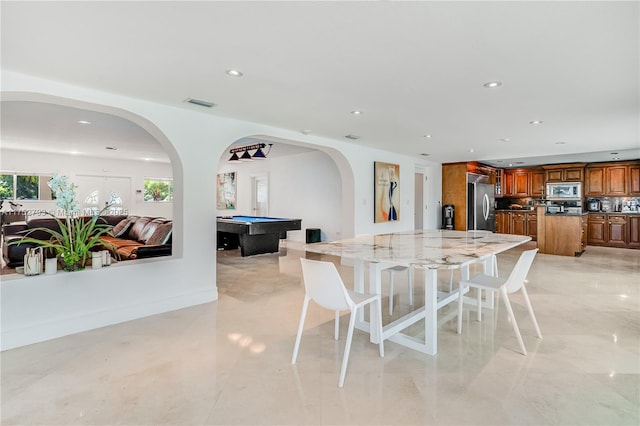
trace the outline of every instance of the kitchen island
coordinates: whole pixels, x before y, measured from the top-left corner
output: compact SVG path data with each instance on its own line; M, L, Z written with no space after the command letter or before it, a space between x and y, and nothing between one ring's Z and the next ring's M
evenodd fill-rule
M544 206L539 206L537 212L538 219L537 223L538 229L538 244L539 252L545 254L549 254L571 256L580 256L585 250L587 243L587 227L588 213L547 213Z

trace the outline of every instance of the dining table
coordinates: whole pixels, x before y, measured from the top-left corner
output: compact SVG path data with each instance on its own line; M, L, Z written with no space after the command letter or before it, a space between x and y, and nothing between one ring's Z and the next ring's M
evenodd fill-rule
M457 301L459 296L458 286L454 286L448 291L437 291L437 271L461 269L461 280L469 279L469 266L479 261L482 265L484 273L492 275L494 271L492 262L496 255L530 241L531 237L522 235L500 234L489 231L478 231L434 230L418 230L371 235L359 235L355 237L335 241L306 244L304 249L309 252L340 257L345 264L347 259L354 263L354 291L365 292L365 270L368 270L369 293L382 294L381 272L389 267L402 266L423 270L424 275L424 306L415 307L409 312L383 326L382 336L378 336L378 330L365 320L364 312L359 312L356 327L369 333L371 343L378 343L380 338L394 342L412 349L432 356L437 354L438 310L452 302ZM487 296L487 303L492 307L494 298ZM414 324L411 334L405 331ZM416 333L416 326L420 332Z

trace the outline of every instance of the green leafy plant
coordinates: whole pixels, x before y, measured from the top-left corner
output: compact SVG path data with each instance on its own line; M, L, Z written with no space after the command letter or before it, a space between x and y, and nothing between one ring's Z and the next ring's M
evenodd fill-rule
M105 207L99 214L87 219L79 217L77 209L76 192L77 185L69 183L66 176L53 175L48 185L55 194L57 200L56 205L64 210L64 218L61 219L48 212L56 221L59 227L59 232L50 228L40 227L32 229L21 240L9 244L35 243L54 252L61 263L64 270L70 271L83 269L90 254L92 248L101 246L113 251L113 246L99 237L105 235L111 230L113 226L103 223L98 223L99 216L110 206ZM40 230L47 233L52 237L48 241L29 237L30 233Z

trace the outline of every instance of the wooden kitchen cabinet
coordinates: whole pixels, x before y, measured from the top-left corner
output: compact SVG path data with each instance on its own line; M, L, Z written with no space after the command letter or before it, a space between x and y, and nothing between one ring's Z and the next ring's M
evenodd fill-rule
M605 195L605 167L595 167L593 168L586 168L586 185L585 196L601 196Z
M528 235L527 230L527 216L526 218L527 213L521 212L510 212L511 218L510 224L511 232L509 233L516 235L521 235L525 236Z
M510 170L505 170L502 177L502 181L503 195L505 197L511 197L515 195L514 175L514 171Z
M607 222L607 231L608 237L607 246L613 246L626 247L628 242L627 225L627 219L625 215L615 215L609 214Z
M545 182L582 182L584 179L584 168L586 164L580 163L574 163L572 164L562 164L543 166L545 170Z
M545 215L540 226L544 229L544 236L539 235L538 244L541 253L570 256L578 256L585 250L585 241L586 215Z
M463 231L467 230L467 173L481 174L486 175L489 183L495 183L495 169L478 163L462 162L464 163L450 163L442 165L442 205L452 204L455 209L454 214L455 230L459 230Z
M517 197L529 197L529 172L526 170L516 170L514 173L514 195Z
M544 195L545 187L545 174L544 170L533 170L529 172L529 195L532 197L541 197Z
M531 237L533 241L537 240L537 215L534 210L534 212L530 212L526 213L526 223L527 235Z
M627 196L640 196L640 163L636 161L629 162L607 163L596 163L586 168L585 189L585 196L589 197L608 196L620 197Z
M589 245L606 245L607 241L607 214L591 213L588 216L588 220L587 241Z
M504 170L501 178L502 196L507 197L527 197L532 196L531 192L532 188L532 177L530 169L511 169L509 170ZM535 188L541 197L544 183L540 176L536 176L537 181Z
M611 247L636 248L640 248L640 214L591 213L590 212L588 223L588 244Z
M633 248L640 248L640 215L634 215L629 215L627 219L628 224L629 238L628 243L628 247Z
M627 180L628 166L612 166L605 169L605 193L610 196L624 196L628 194L627 187Z
M509 234L511 233L510 222L510 212L498 211L496 214L496 233Z
M629 195L634 196L640 196L640 165L634 165L629 167Z

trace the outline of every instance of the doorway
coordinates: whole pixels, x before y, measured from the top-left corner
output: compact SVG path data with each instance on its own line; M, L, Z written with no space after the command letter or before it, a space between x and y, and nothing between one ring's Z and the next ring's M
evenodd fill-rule
M268 176L264 175L262 176L256 176L252 178L252 186L253 190L252 195L252 210L254 215L260 217L264 217L268 216L268 201L269 197L268 186Z
M415 200L414 207L414 229L419 230L424 229L424 213L426 209L424 202L424 183L426 179L424 173L420 172L415 172L414 199Z

